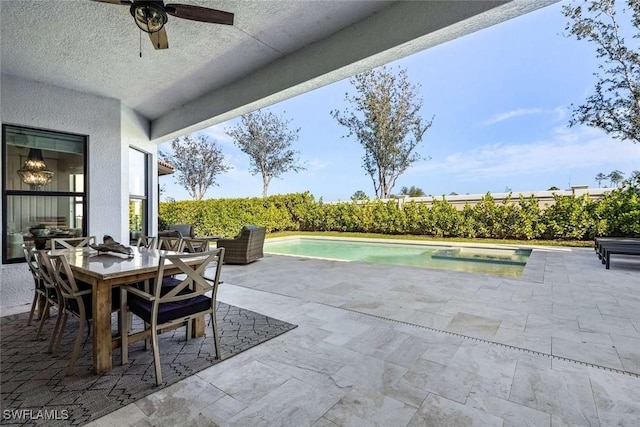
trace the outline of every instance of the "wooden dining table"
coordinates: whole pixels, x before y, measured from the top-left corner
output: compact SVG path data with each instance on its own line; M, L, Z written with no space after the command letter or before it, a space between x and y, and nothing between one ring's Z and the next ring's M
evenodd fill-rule
M93 366L95 373L101 374L112 369L112 349L120 346L120 336L113 337L111 319L112 291L114 287L140 282L157 277L160 258L163 254L178 254L171 251L141 248L133 248L132 258L123 254L99 253L93 249L87 247L79 249L66 249L50 251L52 254L63 255L67 258L75 278L92 285L92 331L93 335L92 344ZM199 335L204 333L204 321L197 323L195 329ZM178 269L172 269L170 265L165 265L164 274L178 273Z

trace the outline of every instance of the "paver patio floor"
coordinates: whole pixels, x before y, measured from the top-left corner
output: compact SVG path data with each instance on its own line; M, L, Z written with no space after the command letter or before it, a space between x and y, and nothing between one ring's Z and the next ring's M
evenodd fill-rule
M224 266L219 300L300 325L296 329L91 423L95 426L131 425L312 426L488 426L637 425L640 418L640 264L637 259L616 258L607 271L590 249L535 250L521 279L405 267L328 261L269 255L250 266ZM202 392L217 398L205 400L188 397Z

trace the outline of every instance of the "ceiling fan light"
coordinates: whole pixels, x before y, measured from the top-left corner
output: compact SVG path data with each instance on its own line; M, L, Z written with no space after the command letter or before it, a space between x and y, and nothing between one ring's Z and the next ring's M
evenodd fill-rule
M143 31L150 33L154 33L160 31L167 22L167 15L165 12L161 2L158 3L154 2L145 2L143 3L134 3L131 7L130 11L137 26Z

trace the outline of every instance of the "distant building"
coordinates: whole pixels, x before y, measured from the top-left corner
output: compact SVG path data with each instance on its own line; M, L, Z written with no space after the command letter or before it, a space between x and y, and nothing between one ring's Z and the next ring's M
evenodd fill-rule
M574 196L578 197L588 193L591 200L599 200L603 198L605 194L614 190L616 188L591 188L587 185L574 185L568 190L539 191L523 192L518 193L514 192L490 193L496 204L500 204L511 195L510 203L518 203L520 195L527 199L533 196L538 200L539 208L544 208L555 203L554 194L562 196ZM408 197L397 198L399 204L409 202L425 203L431 205L434 200L442 200L443 198L458 210L462 210L467 203L472 206L481 201L486 194L469 194L465 195L448 195L438 196L416 197L412 198Z

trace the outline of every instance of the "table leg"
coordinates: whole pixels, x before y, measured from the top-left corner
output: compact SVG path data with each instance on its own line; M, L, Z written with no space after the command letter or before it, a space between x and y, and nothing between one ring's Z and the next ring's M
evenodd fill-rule
M192 337L194 338L201 337L205 335L205 330L206 318L204 317L198 317L200 318L193 319L192 322Z
M111 324L111 287L99 284L93 286L93 359L94 373L101 374L112 369L112 347Z

